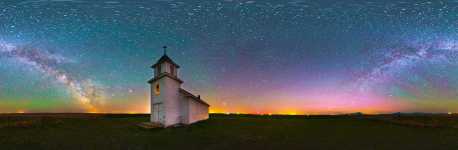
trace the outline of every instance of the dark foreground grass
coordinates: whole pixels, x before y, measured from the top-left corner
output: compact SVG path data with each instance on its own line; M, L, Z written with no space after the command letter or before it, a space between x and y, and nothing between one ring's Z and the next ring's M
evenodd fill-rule
M81 149L108 149L112 150L119 149L153 149L158 150L181 149L202 149L229 150L246 149L250 150L261 149L265 150L272 149L326 149L359 150L384 149L389 150L399 149L432 150L444 149L453 150L458 149L458 129L451 127L427 127L407 125L397 122L386 121L386 116L381 119L377 117L321 116L310 117L302 116L254 116L232 115L212 115L209 120L185 127L146 130L135 125L139 123L148 121L148 115L111 115L67 114L55 114L51 115L0 115L0 150L17 149L60 149L64 150ZM449 122L457 122L458 118L446 118ZM408 122L415 119L410 118Z

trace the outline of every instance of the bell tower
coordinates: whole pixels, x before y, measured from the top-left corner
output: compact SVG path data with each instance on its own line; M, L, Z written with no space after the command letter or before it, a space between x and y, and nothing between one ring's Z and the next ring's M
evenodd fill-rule
M162 75L167 74L173 77L178 78L178 70L180 67L180 66L176 64L173 60L168 57L166 51L167 53L167 47L165 46L162 48L164 49L164 53L163 55L152 67L154 70L154 76L155 78Z
M178 69L181 67L166 55L167 47L163 46L164 52L162 57L154 64L150 67L154 70L154 75L152 79L148 81L151 87L151 122L161 124L165 126L178 123L180 122L180 111L179 90L183 81L178 78Z

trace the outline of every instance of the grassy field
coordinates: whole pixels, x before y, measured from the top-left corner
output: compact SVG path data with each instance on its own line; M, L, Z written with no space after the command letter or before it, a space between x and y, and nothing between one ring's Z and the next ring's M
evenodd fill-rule
M217 150L226 149L234 150L239 149L246 149L250 150L259 149L280 149L284 150L295 149L340 149L357 150L384 149L388 150L401 149L413 149L417 150L426 149L436 150L441 149L453 150L458 148L458 116L445 115L429 116L393 116L389 115L381 116L260 116L238 115L211 115L211 119L190 126L164 129L144 129L137 126L138 123L148 121L148 115L112 115L90 114L37 114L17 115L0 115L0 149L4 150L15 149L63 149L67 150L76 149L154 149L158 150L173 149L213 149Z

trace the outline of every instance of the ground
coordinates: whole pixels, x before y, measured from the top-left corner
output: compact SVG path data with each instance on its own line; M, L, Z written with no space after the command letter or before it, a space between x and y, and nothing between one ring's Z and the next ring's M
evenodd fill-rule
M149 115L58 114L40 114L28 115L14 114L12 115L0 115L0 149L63 149L67 150L76 149L154 149L158 150L167 149L246 149L251 150L260 149L264 150L273 149L289 150L294 149L349 149L353 150L384 149L390 150L399 149L458 149L458 116L449 115L419 116L401 116L395 115L373 116L352 115L348 116L275 116L229 115L211 115L210 119L190 126L162 129L144 129L136 125L149 120Z

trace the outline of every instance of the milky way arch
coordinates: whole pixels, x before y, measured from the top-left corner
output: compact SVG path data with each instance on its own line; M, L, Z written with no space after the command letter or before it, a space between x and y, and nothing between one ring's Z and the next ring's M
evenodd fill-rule
M454 69L458 69L458 42L454 40L442 40L444 39L431 42L413 42L394 47L378 49L370 58L375 62L376 66L371 69L367 74L358 78L356 84L359 91L363 93L372 92L379 94L390 96L408 95L410 98L420 99L429 97L433 99L453 99L458 96L456 89L450 82L455 82L450 75L445 75ZM427 87L432 87L436 89L434 94L432 89ZM399 90L392 90L397 88Z
M9 43L0 41L0 57L5 57L14 59L16 62L28 65L37 71L56 80L59 83L65 86L67 90L71 93L72 97L76 100L89 112L97 112L97 107L103 104L104 95L103 87L97 84L95 84L93 80L89 79L84 79L80 80L74 75L62 69L59 69L58 65L65 64L73 62L72 60L57 54L53 54L45 50L29 46L21 45L16 45Z

